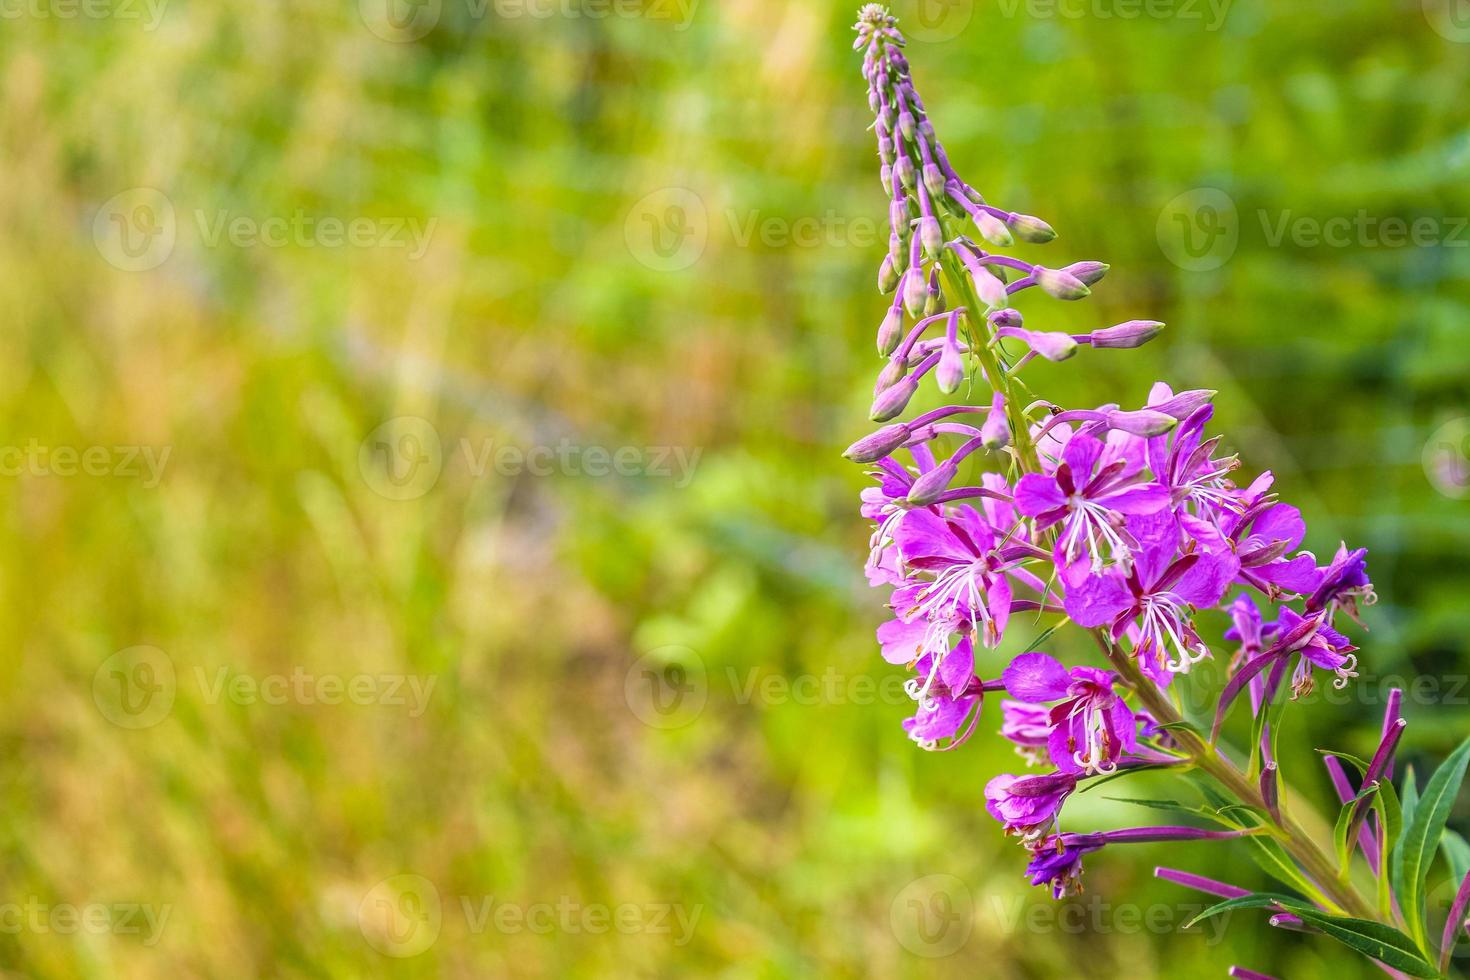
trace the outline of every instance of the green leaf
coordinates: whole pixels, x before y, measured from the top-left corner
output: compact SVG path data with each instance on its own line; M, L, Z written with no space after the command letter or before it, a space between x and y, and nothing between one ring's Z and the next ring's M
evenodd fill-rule
M1316 749L1318 753L1325 756L1333 756L1351 765L1357 770L1360 777L1366 774L1369 764L1357 756L1348 753L1325 749Z
M1467 874L1470 874L1470 842L1454 830L1446 828L1440 843L1440 848L1451 871L1451 880L1457 882L1463 881Z
M1417 800L1411 821L1406 825L1395 863L1395 877L1400 905L1408 930L1418 946L1426 955L1430 954L1424 919L1425 892L1424 886L1435 851L1438 847L1447 820L1470 760L1470 737L1447 757L1427 783L1423 796Z
M1386 779L1380 782L1378 792L1374 799L1373 806L1378 815L1383 833L1379 856L1379 866L1376 870L1377 896L1380 912L1384 921L1391 921L1393 913L1390 864L1402 829L1402 814L1399 800L1391 782Z
M1271 893L1254 893L1226 900L1210 907L1193 917L1183 928L1187 929L1206 919L1222 913L1239 909L1274 907L1288 908L1294 912L1298 909L1311 907L1299 899L1288 896Z
M1270 876L1283 884L1289 885L1318 902L1333 907L1337 906L1304 876L1280 844L1274 838L1259 836L1249 836L1241 838L1254 862Z
M1422 957L1416 947L1414 940L1388 925L1367 920L1331 915L1309 907L1292 906L1292 912L1330 937L1371 958L1411 976L1423 978L1437 978L1441 975L1435 966Z
M1187 814L1210 820L1232 829L1243 829L1256 825L1252 823L1241 824L1206 806L1191 806L1175 800L1160 800L1112 797L1104 797L1109 800L1157 809Z
M1352 814L1363 799L1372 796L1376 796L1379 784L1375 782L1366 787L1354 798L1343 804L1334 828L1334 842L1338 859L1340 873L1346 871L1353 849L1354 841L1349 839L1349 832Z
M1079 794L1088 792L1116 779L1139 772L1164 768L1179 768L1169 764L1160 763L1132 766L1125 768L1121 768L1114 772L1107 775L1094 778L1078 790Z

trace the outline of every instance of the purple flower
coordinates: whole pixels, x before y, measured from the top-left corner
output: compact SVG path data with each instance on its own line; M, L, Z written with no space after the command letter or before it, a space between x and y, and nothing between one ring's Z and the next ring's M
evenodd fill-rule
M1102 848L1102 844L1080 845L1062 843L1062 837L1058 835L1039 846L1032 845L1032 856L1025 873L1033 886L1050 885L1054 898L1059 900L1081 891L1082 856Z
M1300 654L1292 676L1293 699L1309 695L1314 686L1313 667L1334 673L1333 686L1338 689L1346 687L1350 680L1357 677L1357 659L1354 652L1357 648L1350 643L1345 636L1332 628L1321 615L1304 618L1289 608L1282 606L1276 628L1280 635L1288 637L1299 634L1301 638L1292 641L1289 650Z
M1066 585L1078 584L1087 574L1100 572L1109 560L1127 568L1138 543L1125 527L1124 514L1153 514L1171 505L1169 491L1155 484L1140 484L1129 475L1126 459L1114 459L1099 467L1107 448L1097 439L1079 432L1071 437L1063 447L1061 460L1052 475L1027 474L1018 481L1015 493L1015 506L1025 515L1035 518L1038 531L1062 522L1055 548L1055 563Z
M1136 748L1136 732L1133 714L1126 703L1112 690L1115 677L1111 672L1088 667L1075 667L1069 671L1045 653L1033 652L1016 657L1001 675L1005 688L1013 698L1032 703L1058 701L1049 714L1048 750L1054 764L1065 772L1086 774L1112 772L1124 752Z
M1019 754L1030 763L1039 763L1048 758L1047 748L1051 730L1050 709L1041 705L1015 700L1005 700L1001 702L1002 716L1002 725L1000 734L1015 745Z
M1130 625L1137 623L1138 633L1135 649L1141 667L1161 685L1168 685L1171 673L1184 672L1211 653L1193 625L1192 607L1212 607L1220 600L1238 570L1238 562L1232 555L1198 550L1177 555L1178 532L1168 514L1162 523L1154 516L1129 518L1129 527L1145 545L1135 555L1134 567L1125 575L1114 571L1091 575L1066 591L1065 608L1074 621L1085 627L1110 626L1114 639L1122 637Z
M1322 578L1311 553L1302 553L1290 558L1284 556L1299 549L1307 529L1299 510L1291 505L1271 502L1266 493L1272 478L1267 472L1245 492L1250 504L1238 518L1227 519L1225 526L1241 566L1239 581L1256 588L1269 597L1275 598L1284 593L1311 593Z
M1076 789L1077 777L1067 771L1047 774L1017 777L1009 774L998 775L989 781L985 788L986 806L989 813L1004 826L1006 833L1019 835L1026 839L1035 839L1055 827L1063 802Z
M960 617L979 624L982 644L991 647L998 645L1008 622L1013 593L1009 575L1031 552L1020 544L997 550L997 539L991 526L972 507L962 506L948 519L926 509L910 510L898 524L895 539L906 566L934 575L934 580L916 587L912 593L913 609L925 617Z
M1361 600L1365 606L1376 602L1377 598L1366 572L1366 549L1349 550L1344 543L1339 548L1329 566L1321 570L1321 580L1306 602L1308 612L1320 609L1334 610L1341 607L1355 621L1359 622L1357 603Z

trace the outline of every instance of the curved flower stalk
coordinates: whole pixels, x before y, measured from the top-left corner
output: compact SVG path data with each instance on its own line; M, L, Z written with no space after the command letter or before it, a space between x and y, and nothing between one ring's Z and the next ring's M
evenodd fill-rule
M1214 392L1154 385L1142 400L1074 409L1036 398L1021 380L1027 364L1140 348L1164 329L1158 320L1135 319L1081 333L1047 327L1048 303L1085 300L1110 268L1097 260L1044 265L1014 253L1058 237L1046 221L993 204L955 170L914 84L895 17L870 3L855 24L891 224L877 283L893 298L876 334L881 369L870 416L884 425L853 444L844 455L870 467L877 484L862 494L862 515L874 524L866 570L871 585L888 591L891 618L876 631L885 661L907 668L914 709L903 729L923 750L959 748L986 724L986 694L1004 692L998 727L1034 772L997 774L983 789L986 809L1027 851L1026 876L1059 898L1081 889L1084 857L1129 842L1236 840L1289 891L1257 894L1181 870L1159 869L1160 876L1225 900L1204 914L1249 907L1266 909L1271 926L1326 935L1363 953L1394 976L1442 976L1470 906L1470 847L1445 827L1470 751L1467 739L1420 792L1410 772L1393 787L1393 757L1404 727L1397 693L1391 698L1378 751L1368 763L1340 753L1324 756L1343 806L1331 839L1307 831L1298 816L1309 808L1283 781L1275 748L1284 708L1322 683L1345 688L1358 675L1356 648L1343 630L1374 597L1364 551L1342 547L1327 561L1301 549L1307 531L1300 511L1276 498L1268 472L1243 485L1234 476L1241 462L1208 433ZM1167 770L1194 784L1202 802L1133 801L1182 812L1210 826L1179 825L1099 831L1064 829L1066 801L1094 783L1143 768ZM1090 635L1100 662L1064 664L1049 652L1029 649L1006 661L997 652L1018 623L1050 622L1039 647L1067 626ZM1425 882L1442 841L1460 890L1439 943L1431 943L1425 919ZM975 404L953 404L902 420L927 377L941 393L974 392ZM1249 757L1238 763L1218 743L1230 712L1251 716ZM1181 717L1177 683L1213 705L1208 733ZM1219 609L1231 628L1217 641L1199 614ZM1216 659L1220 669L1189 676ZM1237 966L1235 976L1265 976Z

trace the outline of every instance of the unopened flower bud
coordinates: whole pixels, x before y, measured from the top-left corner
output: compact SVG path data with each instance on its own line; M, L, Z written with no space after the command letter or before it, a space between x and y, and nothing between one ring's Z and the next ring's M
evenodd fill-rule
M974 212L974 222L980 235L989 243L998 247L1008 247L1014 244L1014 239L1006 224L984 209L980 209Z
M996 310L987 315L992 324L998 328L1020 328L1023 324L1022 314L1016 309L1008 307Z
M905 198L896 198L890 201L890 211L889 218L891 231L905 237L909 227L908 210Z
M879 90L875 87L870 89L869 94L869 101L870 109L876 117L881 109L881 99Z
M979 298L989 307L996 308L1005 306L1008 301L1008 295L1004 284L988 270L982 267L976 267L971 274Z
M931 162L924 165L923 170L923 178L926 186L932 196L937 199L942 199L944 195L944 188L945 180L937 165Z
M892 168L889 164L885 163L880 166L880 183L886 194L892 196L893 192L892 173Z
M910 488L907 498L907 502L914 505L926 505L934 503L949 487L956 475L958 467L954 460L950 458L926 473L919 476Z
M870 413L870 418L876 422L888 422L903 412L918 387L918 380L913 376L909 376L881 392L874 401Z
M911 158L907 154L898 158L894 169L903 187L912 190L915 185L915 169Z
M933 145L935 142L935 131L931 121L926 117L919 119L917 130L919 135L926 143Z
M879 269L878 280L878 286L880 293L885 294L891 293L897 288L899 281L898 265L889 254L884 257Z
M915 138L916 126L916 119L912 113L906 109L898 114L898 129L905 139L912 142Z
M907 365L906 358L890 358L878 377L875 384L875 394L880 393L903 379L907 373Z
M999 336L1019 338L1037 354L1050 361L1060 361L1068 359L1075 354L1078 344L1069 334L1057 332L1030 331L1018 328L1000 328Z
M901 341L903 334L903 315L900 307L892 306L888 311L878 330L877 343L879 354L886 357L896 349Z
M956 345L946 341L941 350L941 356L934 370L935 382L942 393L949 394L959 389L965 379L965 365L963 356Z
M1177 425L1178 420L1172 416L1152 409L1125 411L1113 409L1104 413L1104 419L1110 428L1145 437L1157 436L1168 432Z
M1011 433L1006 414L1004 397L997 391L993 396L991 408L980 430L983 445L989 450L999 450L1010 443Z
M1133 320L1110 327L1094 331L1088 337L1088 342L1095 348L1130 349L1140 347L1159 334L1165 326L1162 322L1149 320Z
M924 310L924 317L936 315L945 311L947 305L942 291L936 269L935 274L931 276L928 286Z
M1006 223L1013 234L1023 241L1035 244L1042 244L1052 241L1056 236L1055 231L1044 221L1033 216L1020 214L1013 214L1008 217Z
M1168 415L1178 420L1184 420L1210 401L1217 392L1209 389L1197 389L1179 393L1164 401L1148 406L1151 410Z
M887 426L855 442L844 451L843 456L851 461L864 464L876 462L901 447L909 438L908 428L903 423L895 423Z
M1085 285L1089 286L1101 280L1106 274L1110 268L1109 264L1090 260L1073 263L1065 267L1061 271L1068 273Z
M937 259L942 251L944 243L942 229L937 218L930 215L920 219L919 229L920 239L927 257L931 259Z
M921 271L916 268L912 268L904 275L903 286L903 303L908 313L916 319L922 317L928 298L928 292L926 283Z
M1033 272L1038 284L1049 295L1061 300L1078 300L1090 295L1090 289L1078 279L1065 271L1036 266Z

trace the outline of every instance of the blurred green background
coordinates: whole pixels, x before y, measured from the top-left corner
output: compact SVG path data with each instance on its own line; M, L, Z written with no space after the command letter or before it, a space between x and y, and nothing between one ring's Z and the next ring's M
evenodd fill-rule
M848 3L759 0L362 0L361 4L214 0L19 0L0 11L0 447L3 572L0 962L17 976L865 976L1108 977L1219 976L1234 961L1294 978L1370 975L1332 946L1237 914L1228 931L1181 930L1200 898L1149 877L1160 862L1267 888L1267 878L1228 846L1117 849L1089 859L1086 895L1063 912L1020 878L1022 856L981 809L984 781L1021 763L989 733L954 754L924 755L899 730L908 705L873 642L883 599L861 576L868 530L855 511L864 476L838 453L867 429L885 216ZM925 0L898 5L918 85L957 168L996 201L1046 217L1062 235L1037 258L1114 264L1088 304L1028 306L1028 325L1082 330L1143 316L1171 325L1153 345L1029 369L1031 387L1064 404L1141 403L1152 380L1219 389L1216 431L1307 512L1319 556L1343 540L1368 546L1379 594L1353 695L1313 698L1290 716L1288 775L1311 797L1328 792L1313 744L1369 753L1391 677L1448 676L1410 696L1407 753L1425 767L1470 721L1466 473L1470 275L1470 16L1435 1ZM1069 803L1069 828L1122 826L1157 816L1101 796Z

